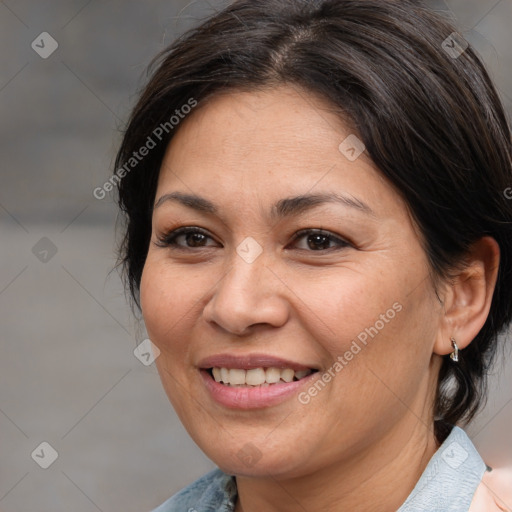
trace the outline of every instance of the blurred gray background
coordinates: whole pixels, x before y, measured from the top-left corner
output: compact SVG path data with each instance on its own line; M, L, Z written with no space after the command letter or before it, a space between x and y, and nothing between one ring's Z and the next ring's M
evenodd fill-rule
M214 466L188 437L166 399L154 365L145 366L133 354L134 348L145 338L144 327L131 316L118 275L113 271L116 211L110 196L100 201L91 195L94 188L102 185L110 175L121 128L145 78L144 71L151 58L180 33L223 6L224 2L106 0L0 1L0 142L2 183L0 197L0 512L89 512L148 511ZM451 0L429 2L451 17L465 37L483 57L499 89L508 113L512 118L512 0ZM512 368L509 351L498 366L501 375L493 377L489 404L468 432L489 465L512 465ZM59 455L47 470L39 466L51 462L53 451L41 442L48 442ZM48 58L43 57L56 43L59 47Z

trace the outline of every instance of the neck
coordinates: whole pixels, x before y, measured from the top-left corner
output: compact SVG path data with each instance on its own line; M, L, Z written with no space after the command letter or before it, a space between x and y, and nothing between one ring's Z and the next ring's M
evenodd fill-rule
M428 428L415 417L408 417L403 426L396 427L376 444L354 458L303 476L291 479L281 479L275 475L263 478L237 477L238 499L235 512L254 512L264 510L271 512L289 512L306 509L308 512L354 510L359 512L396 511L406 499L414 487L437 448L433 427Z

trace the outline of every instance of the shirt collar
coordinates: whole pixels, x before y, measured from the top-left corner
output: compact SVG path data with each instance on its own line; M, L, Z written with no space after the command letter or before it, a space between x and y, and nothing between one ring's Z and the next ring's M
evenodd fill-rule
M422 475L407 499L397 512L466 512L469 508L474 494L487 468L484 462L466 433L461 428L454 426L450 434L432 457Z

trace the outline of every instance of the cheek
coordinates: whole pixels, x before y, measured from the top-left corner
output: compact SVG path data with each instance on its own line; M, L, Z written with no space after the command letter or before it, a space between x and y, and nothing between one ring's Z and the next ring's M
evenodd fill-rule
M409 403L428 373L437 324L436 311L427 280L411 293L411 276L402 272L397 268L389 268L386 276L379 273L340 272L341 278L329 279L329 284L311 280L300 283L296 280L297 295L308 293L305 303L309 312L302 317L311 323L305 327L323 348L326 368L334 374L331 399L354 414L382 407L384 403L396 406L398 397ZM361 406L362 397L369 407Z
M401 322L400 314L402 294L399 280L390 278L386 280L374 273L365 273L345 268L336 268L321 279L315 277L298 279L299 276L289 276L289 280L293 285L294 296L298 297L296 304L297 309L302 310L301 321L307 323L304 327L323 348L330 358L335 358L351 349L354 339L364 348L364 343L372 339L375 335L390 331L390 326Z
M142 274L140 288L140 299L143 318L150 340L160 349L161 354L157 361L157 366L171 371L176 374L190 371L192 358L192 348L197 347L198 339L197 332L205 295L214 283L216 273L209 270L185 268L169 262L164 255L150 250ZM197 343L193 346L192 340Z
M181 328L180 318L185 318L188 305L186 298L186 293L180 285L179 277L171 275L164 265L148 255L143 271L140 286L140 298L142 313L150 340L161 350L161 360L173 359L168 357L170 351L174 354L181 346L179 333Z
M166 265L153 259L149 255L142 274L140 289L140 300L143 317L149 339L160 349L160 355L155 361L164 389L175 410L182 421L186 422L187 401L188 393L182 393L187 387L189 364L189 340L186 335L192 327L186 324L187 320L187 314L191 308L190 301L186 300L186 287L182 286L178 275L174 275Z
M436 330L436 319L429 304L429 298L424 294L422 302L397 292L396 296L389 294L382 305L378 300L372 306L368 305L366 309L372 312L370 316L366 313L358 318L366 318L366 325L354 326L349 336L338 347L342 368L336 381L335 388L339 393L333 399L339 403L339 407L363 422L368 416L388 418L390 423L397 417L412 409L418 415L422 414L423 402L415 404L419 396L427 396L431 371L430 366L433 342Z

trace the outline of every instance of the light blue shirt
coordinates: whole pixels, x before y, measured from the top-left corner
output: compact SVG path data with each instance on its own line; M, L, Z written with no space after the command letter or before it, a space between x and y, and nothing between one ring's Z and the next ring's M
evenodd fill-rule
M474 494L486 470L486 465L466 433L458 427L453 427L452 431L433 456L409 496L397 512L467 512L469 508ZM216 469L207 474L178 493L157 508L152 512L234 512L237 495L236 478Z

